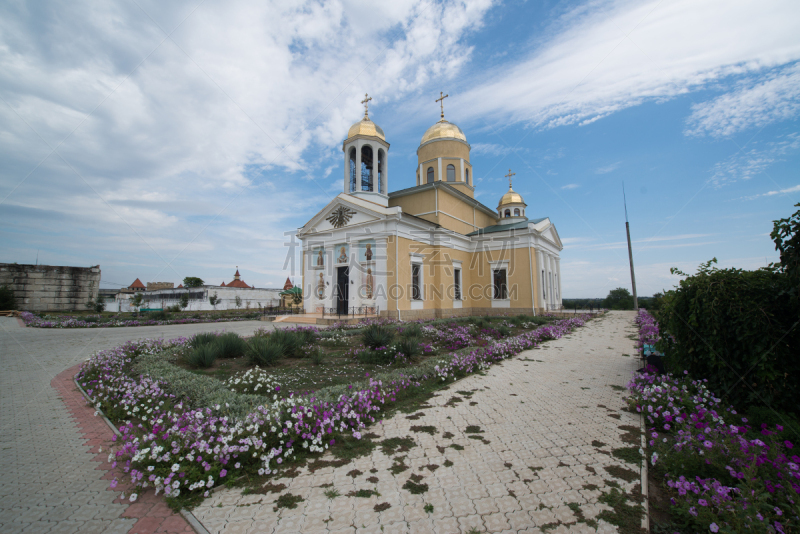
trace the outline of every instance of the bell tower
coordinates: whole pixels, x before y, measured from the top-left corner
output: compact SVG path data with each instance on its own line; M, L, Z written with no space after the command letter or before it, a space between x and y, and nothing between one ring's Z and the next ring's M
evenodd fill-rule
M373 99L366 94L361 103L365 106L365 113L364 118L351 126L349 130L347 139L343 142L344 162L344 175L343 192L374 202L384 207L388 206L388 152L390 145L386 141L384 131L368 117L368 104Z

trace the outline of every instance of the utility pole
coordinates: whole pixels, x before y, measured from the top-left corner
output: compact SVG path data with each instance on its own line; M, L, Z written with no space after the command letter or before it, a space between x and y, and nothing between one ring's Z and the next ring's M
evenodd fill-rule
M626 222L626 230L628 246L630 267L632 285L633 301L634 307L634 311L638 311L638 303L633 262L631 240L630 235L628 218L626 200L624 186L624 181L623 183L623 193L624 203Z

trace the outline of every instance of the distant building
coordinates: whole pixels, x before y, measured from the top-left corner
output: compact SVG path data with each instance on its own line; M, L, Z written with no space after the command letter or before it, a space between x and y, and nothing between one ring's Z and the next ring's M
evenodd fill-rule
M141 282L139 278L138 278L126 289L128 289L135 292L141 291L145 291L147 289L143 283Z
M302 300L301 300L299 304L295 303L295 296L299 294L301 299L302 299L302 288L293 284L287 276L287 278L283 290L280 294L281 300L280 306L284 308L293 307L299 308L302 307Z
M223 282L220 287L238 288L249 289L253 289L253 286L248 286L245 282L241 280L241 277L237 266L237 269L234 276L234 280L228 283L227 285Z
M174 283L166 282L149 282L148 281L146 291L153 291L163 289L170 289L175 288Z
M97 300L101 275L100 266L88 267L80 267L15 264L0 264L0 286L8 286L14 293L18 309L24 311L80 311L88 309L88 300Z

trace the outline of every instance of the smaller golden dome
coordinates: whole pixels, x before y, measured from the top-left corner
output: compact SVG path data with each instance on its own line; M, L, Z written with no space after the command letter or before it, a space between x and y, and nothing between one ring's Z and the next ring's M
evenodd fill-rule
M348 132L348 139L358 135L377 137L385 141L385 135L382 129L368 118L366 116L365 118L352 125Z
M467 142L466 136L458 126L442 119L429 128L424 134L420 143L421 145L433 140L438 139L454 138L462 141Z
M499 203L498 208L499 209L504 206L511 204L522 204L527 206L524 202L523 198L510 187L509 188L508 193L504 194Z

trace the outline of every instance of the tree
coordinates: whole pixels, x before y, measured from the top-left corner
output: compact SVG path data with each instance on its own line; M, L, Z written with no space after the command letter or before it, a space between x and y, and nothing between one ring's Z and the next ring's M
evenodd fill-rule
M603 304L606 308L614 310L633 310L633 298L630 292L625 288L617 288L610 291Z
M189 303L189 296L188 292L185 292L181 294L179 301L180 308L184 310L188 307Z
M137 312L138 312L143 303L144 299L142 294L140 293L136 293L132 299L130 299L129 303L131 307L135 308Z
M185 288L198 288L203 286L204 282L201 278L197 277L185 277L183 280L183 284Z
M242 300L240 296L237 295L235 298L235 304L237 308L241 308L242 304Z
M780 253L780 263L771 265L772 269L786 274L793 287L791 291L794 298L798 298L798 285L800 285L800 209L790 217L773 221L774 225L773 230L770 235L775 243L776 248ZM794 206L800 208L800 202Z
M96 300L89 298L87 302L87 309L93 310L97 313L102 313L105 309L105 303L102 298L103 297L98 296Z
M212 306L215 310L216 309L216 305L220 302L220 300L217 293L216 292L211 296L209 298L209 302Z
M295 305L300 305L302 302L302 293L298 292L295 292L293 296L293 301Z
M16 305L15 298L13 291L7 285L3 285L5 286L0 287L0 310L12 310L16 309Z

